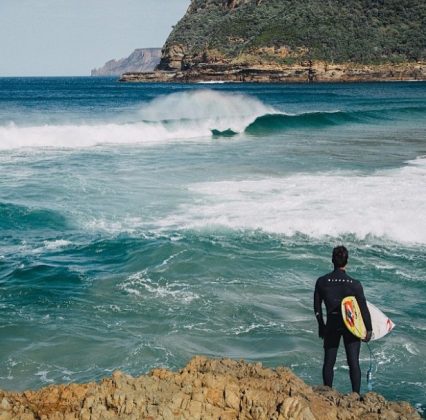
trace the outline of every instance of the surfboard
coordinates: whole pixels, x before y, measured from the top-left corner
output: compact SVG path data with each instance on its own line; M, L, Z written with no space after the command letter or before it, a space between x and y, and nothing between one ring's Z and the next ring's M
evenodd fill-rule
M367 333L367 332L357 300L354 296L348 296L342 300L341 306L342 316L347 329L358 338L364 339ZM371 318L373 331L371 339L372 341L380 339L392 331L395 325L384 313L371 303L367 301L367 306L369 310Z
M343 299L341 305L342 314L343 320L347 329L354 335L359 338L364 339L367 333L367 332L361 313L357 300L354 296L348 296Z

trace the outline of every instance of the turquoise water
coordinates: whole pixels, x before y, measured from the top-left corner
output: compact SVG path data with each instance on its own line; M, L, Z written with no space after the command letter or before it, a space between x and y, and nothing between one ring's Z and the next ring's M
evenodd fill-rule
M0 79L0 388L15 390L36 388L53 383L98 380L118 368L135 375L159 366L179 369L195 354L241 358L271 366L287 365L311 385L321 383L322 350L311 305L315 279L329 270L332 247L344 243L350 250L349 273L362 281L367 298L387 313L397 325L392 335L370 344L376 359L375 390L388 398L409 400L420 409L425 408L426 370L425 281L426 267L426 83L283 85L171 85L120 84L109 78ZM348 373L342 348L336 365L335 386L343 392L349 392ZM364 380L370 359L367 347L363 345L361 359Z

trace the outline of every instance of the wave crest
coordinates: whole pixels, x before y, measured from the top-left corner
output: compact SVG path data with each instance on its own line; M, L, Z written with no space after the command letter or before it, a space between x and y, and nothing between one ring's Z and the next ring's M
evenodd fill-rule
M142 106L138 113L138 122L119 124L115 123L70 125L70 124L21 127L12 123L6 126L0 127L0 149L6 150L20 148L41 148L45 147L60 148L79 148L110 144L127 144L150 145L182 139L192 139L212 136L212 129L219 133L230 132L241 133L253 121L260 116L275 112L273 108L265 105L258 99L245 95L204 90L194 90L196 91L175 93L157 98Z
M352 122L357 122L361 120L353 113L336 111L334 112L312 112L293 115L285 114L282 113L266 114L259 117L253 122L246 127L245 132L256 135L271 132L281 131L293 128L318 128Z
M8 203L0 202L0 228L4 230L18 230L16 231L34 229L63 230L68 227L68 223L65 217L59 213L52 210L41 208L34 208Z
M275 113L262 115L258 117L246 127L245 131L250 134L255 135L266 134L289 129L306 128L313 128L311 129L354 123L366 123L383 120L411 116L423 116L426 112L426 107L405 107L403 108L373 110L338 111L318 111L295 114Z

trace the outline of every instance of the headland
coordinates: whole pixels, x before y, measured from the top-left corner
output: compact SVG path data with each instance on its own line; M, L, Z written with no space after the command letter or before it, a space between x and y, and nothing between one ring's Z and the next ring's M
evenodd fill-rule
M315 0L192 0L186 13L174 27L162 49L160 62L155 70L148 73L128 72L122 75L120 81L147 82L352 82L375 81L426 80L426 8L422 0L383 1L331 0L326 2Z

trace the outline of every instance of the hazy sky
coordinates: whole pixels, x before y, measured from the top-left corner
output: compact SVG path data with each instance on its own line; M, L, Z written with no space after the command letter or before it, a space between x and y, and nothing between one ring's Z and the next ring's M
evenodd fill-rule
M150 47L161 47L169 34L172 26L183 16L191 0L0 0L0 76L16 76L89 75L92 68L99 67L110 59L128 56L135 48Z

